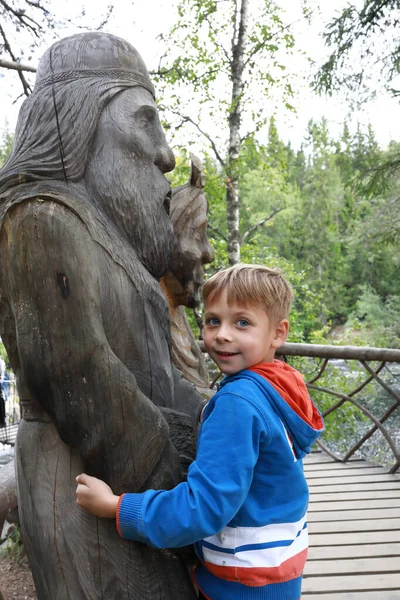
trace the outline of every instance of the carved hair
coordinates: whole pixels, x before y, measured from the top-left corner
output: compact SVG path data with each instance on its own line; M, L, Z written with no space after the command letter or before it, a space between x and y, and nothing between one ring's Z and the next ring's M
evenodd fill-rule
M262 265L238 264L218 272L203 285L203 297L206 304L225 290L227 291L228 305L235 303L244 306L260 306L273 321L289 318L290 309L294 296L292 288L279 268L270 268Z
M95 133L99 117L106 104L124 87L113 82L97 79L55 84L55 99L58 110L59 131L52 96L46 88L33 94L25 100L20 112L12 151L4 166L0 171L0 192L19 184L31 181L49 179L79 181L84 175L91 143ZM71 113L75 115L75 119L67 118ZM62 143L62 149L60 154L60 143Z
M154 95L154 91L143 62L136 50L127 42L109 34L93 32L69 37L59 41L46 51L39 64L34 92L25 101L21 107L12 151L0 173L0 193L16 185L31 181L52 179L76 182L82 179L100 115L106 105L119 92L138 85L146 88Z

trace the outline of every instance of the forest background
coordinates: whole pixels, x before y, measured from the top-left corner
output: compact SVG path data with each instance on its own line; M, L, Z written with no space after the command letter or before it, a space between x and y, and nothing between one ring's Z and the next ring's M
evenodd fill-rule
M400 235L399 202L400 176L397 169L400 143L392 140L385 148L379 144L372 126L355 125L350 111L379 90L397 96L393 84L399 68L396 28L400 2L369 0L344 7L321 32L329 49L327 62L314 63L310 58L309 84L322 93L345 92L351 116L341 124L341 132L332 133L326 118L311 120L297 149L282 137L274 115L274 106L295 114L297 93L290 67L304 51L296 39L295 25L299 19L311 23L317 3L296 3L301 15L293 21L280 2L250 0L183 0L176 3L175 23L158 39L165 47L156 67L150 72L155 82L164 125L176 151L177 167L170 177L173 187L188 180L190 147L198 153L199 139L206 178L205 190L209 203L209 238L216 251L216 261L207 268L207 275L238 260L282 267L294 287L296 296L289 341L323 343L346 343L399 348L400 320ZM20 1L18 5L0 0L0 55L22 63L35 53L36 37L46 31L54 39L72 32L59 25L52 3ZM5 160L12 146L13 132L6 128L0 144L0 166ZM29 73L18 72L24 95L31 93L33 79ZM108 20L113 10L111 5L98 29L110 30ZM201 306L190 320L195 328L201 321Z

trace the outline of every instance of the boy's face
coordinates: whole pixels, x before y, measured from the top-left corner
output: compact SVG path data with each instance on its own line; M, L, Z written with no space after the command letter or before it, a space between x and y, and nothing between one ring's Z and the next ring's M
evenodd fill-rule
M204 336L204 343L208 353L223 373L230 375L251 367L262 362L270 362L274 360L275 350L285 342L288 334L288 321L285 319L273 324L262 307L249 305L245 306L236 304L228 305L227 292L223 291L219 296L213 298L206 306Z

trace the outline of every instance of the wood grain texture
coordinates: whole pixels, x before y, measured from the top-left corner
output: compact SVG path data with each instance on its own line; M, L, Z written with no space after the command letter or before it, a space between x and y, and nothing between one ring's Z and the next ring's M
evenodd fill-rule
M399 573L377 573L367 574L365 573L361 575L351 576L345 575L324 577L305 577L303 588L305 595L307 592L318 594L323 590L325 592L343 592L380 591L382 600L386 598L386 592L392 590L399 592Z
M182 480L181 466L193 459L197 426L203 399L172 365L168 307L157 280L168 270L175 239L168 214L170 186L164 174L174 167L174 158L161 128L154 99L154 91L141 57L127 42L105 33L85 33L56 42L40 61L34 93L23 104L12 153L0 173L0 332L15 373L24 415L15 444L20 519L39 600L100 600L126 598L133 600L188 600L197 598L188 568L192 551L157 550L119 538L113 521L98 520L75 506L76 474L84 471L108 481L116 494L172 487Z
M214 253L207 236L207 220L208 203L204 190L205 179L200 160L192 154L190 178L187 183L172 190L170 214L176 241L170 264L170 268L160 283L167 300L170 312L172 344L172 360L174 365L184 376L189 381L196 385L199 391L208 400L212 394L209 388L209 379L204 357L195 339L184 308L194 309L199 303L201 287L204 281L204 265L213 261Z
M400 544L397 542L383 542L379 543L378 540L376 543L368 544L360 544L336 546L314 546L312 543L309 549L309 553L308 560L320 562L331 559L338 559L370 557L400 557Z
M389 480L384 468L354 460L346 464L337 463L321 454L313 454L305 459L305 473L313 491L310 496L309 517L310 546L308 559L305 570L302 599L335 600L400 600L400 481L398 476ZM321 483L326 485L313 486L316 481Z

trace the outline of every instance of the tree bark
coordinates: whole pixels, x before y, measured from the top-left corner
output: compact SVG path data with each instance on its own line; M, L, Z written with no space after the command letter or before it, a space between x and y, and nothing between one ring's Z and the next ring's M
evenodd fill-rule
M227 167L227 185L226 189L227 211L228 241L228 258L230 266L238 263L240 259L240 235L239 231L240 211L238 160L240 149L240 133L242 106L243 80L245 50L247 39L248 15L249 0L241 0L240 13L238 9L238 2L235 3L235 18L234 33L232 41L232 59L231 63L232 85L232 94L231 109L229 117L229 143Z

